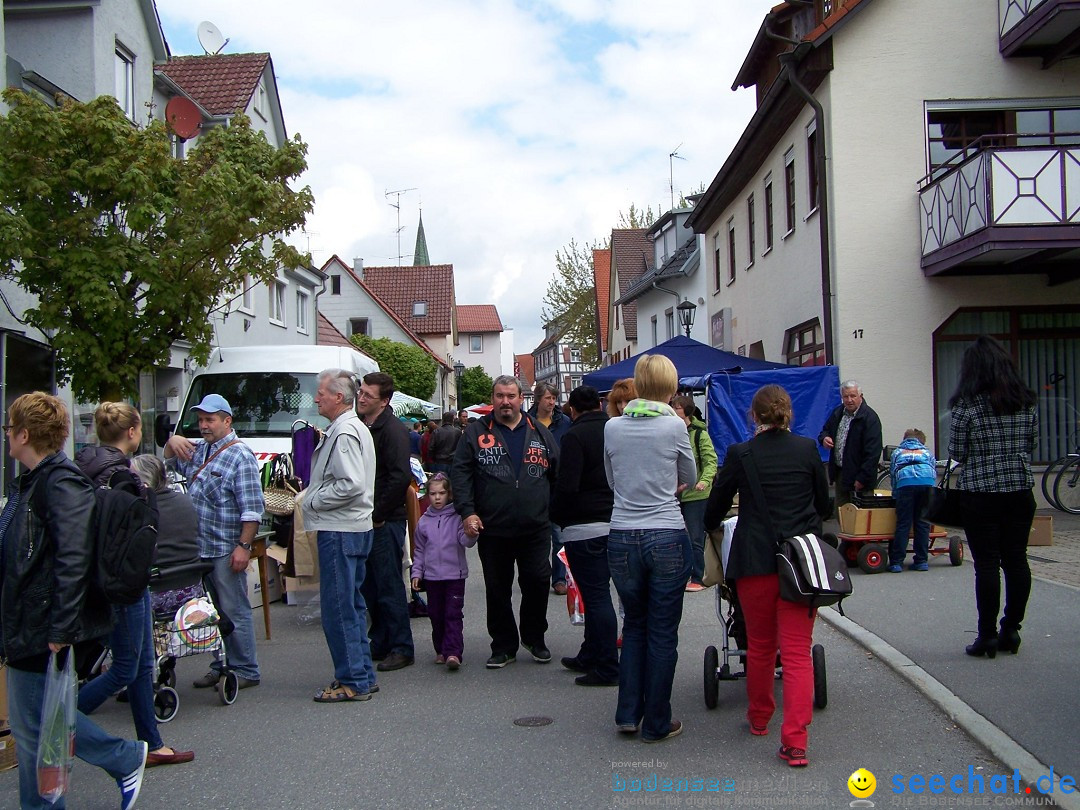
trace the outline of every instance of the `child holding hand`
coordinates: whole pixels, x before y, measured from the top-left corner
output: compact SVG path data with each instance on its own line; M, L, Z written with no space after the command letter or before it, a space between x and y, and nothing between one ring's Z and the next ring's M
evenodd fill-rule
M468 573L465 549L476 544L476 537L466 535L462 520L453 507L450 481L445 474L440 472L428 479L427 490L430 506L420 518L417 525L412 572L412 588L419 591L422 580L428 593L428 607L432 628L432 640L436 653L435 664L445 664L451 670L457 670L461 663L463 652L463 610L465 583Z

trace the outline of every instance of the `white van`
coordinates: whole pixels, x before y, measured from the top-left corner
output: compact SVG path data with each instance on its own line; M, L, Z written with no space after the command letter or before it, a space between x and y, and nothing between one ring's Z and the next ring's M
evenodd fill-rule
M318 373L329 368L342 368L360 377L379 370L378 362L357 350L341 346L288 345L268 345L213 349L206 368L197 370L187 393L176 431L191 439L199 438L196 412L189 410L210 393L223 395L233 408L233 428L262 461L271 455L291 451L291 438L294 424L300 428L302 421L324 430L329 421L319 415L314 402Z

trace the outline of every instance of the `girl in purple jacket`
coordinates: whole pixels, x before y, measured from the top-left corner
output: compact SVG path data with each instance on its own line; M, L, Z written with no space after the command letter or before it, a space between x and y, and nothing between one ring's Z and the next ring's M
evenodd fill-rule
M449 670L458 670L463 654L463 611L465 584L468 573L465 549L476 544L476 538L467 536L462 520L453 507L451 485L447 476L440 472L429 478L426 491L431 505L420 518L417 526L412 569L412 588L420 591L422 583L426 586L436 664L445 664Z

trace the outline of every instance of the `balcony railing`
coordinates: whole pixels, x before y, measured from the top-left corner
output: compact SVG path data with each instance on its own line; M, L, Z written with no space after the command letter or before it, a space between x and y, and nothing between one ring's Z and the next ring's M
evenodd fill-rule
M999 49L1004 57L1041 57L1043 70L1061 61L1080 55L1080 0L998 0L999 12Z
M922 254L924 258L930 254L985 229L1000 226L1047 226L1080 224L1080 144L1042 146L986 147L968 157L945 174L928 180L920 192Z
M1048 0L998 0L999 8L999 38L1004 38L1006 34L1014 28L1031 14L1036 8Z

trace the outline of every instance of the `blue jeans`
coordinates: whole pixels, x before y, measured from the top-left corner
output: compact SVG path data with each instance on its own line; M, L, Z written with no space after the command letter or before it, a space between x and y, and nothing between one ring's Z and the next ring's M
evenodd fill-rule
M677 659L678 629L682 614L684 591L691 569L691 546L685 529L657 529L623 530L611 529L608 542L608 558L611 574L625 610L616 725L634 725L640 722L642 736L647 739L661 739L669 733L671 722L670 698Z
M214 566L209 575L215 590L214 597L217 609L231 620L234 626L233 632L224 638L224 643L228 667L239 676L251 680L261 680L256 655L256 648L252 610L248 596L246 571L233 572L230 565L231 554L210 559ZM211 665L212 670L219 672L223 666L216 651L215 660Z
M149 591L133 605L112 607L115 623L108 640L112 655L112 664L109 669L83 686L78 692L78 709L85 714L90 715L110 697L127 687L130 707L138 739L147 742L151 752L163 747L154 710L154 691L153 676L155 652L153 642Z
M617 642L618 627L610 593L610 575L607 552L607 536L565 543L565 548L572 576L580 591L584 608L584 639L577 657L580 664L601 679L614 682L618 679L619 665Z
M38 795L35 757L40 730L40 718L44 697L46 674L19 670L7 667L8 701L11 727L17 744L20 803L21 810L61 810L65 805L63 797L55 804L50 804ZM121 779L139 766L141 752L138 743L109 735L82 713L77 712L75 756L90 764L102 768L116 779Z
M896 502L896 528L889 549L889 564L902 565L907 553L908 535L914 523L914 548L913 563L924 563L928 561L928 551L930 539L930 524L923 517L929 497L930 486L904 486L896 489L893 494Z
M368 692L376 682L367 632L367 608L362 590L367 559L372 547L373 531L362 532L317 531L317 543L320 571L320 593L322 626L334 666L335 681L361 692Z
M551 524L551 567L552 571L551 580L553 586L558 583L566 584L567 580L566 573L566 568L558 556L558 552L563 546L561 538L561 530L555 524Z
M690 501L681 501L680 506L691 544L692 552L692 568L691 579L699 584L704 574L704 551L705 533L704 518L708 499Z
M373 539L366 565L366 575L362 584L363 595L371 616L370 643L376 657L384 657L391 653L398 653L408 658L414 658L414 645L402 570L406 525L406 521L388 521L373 530Z

